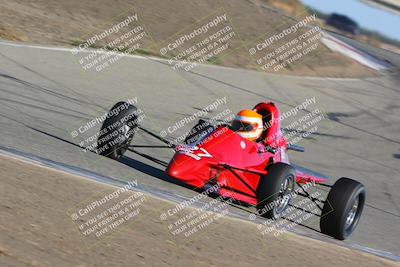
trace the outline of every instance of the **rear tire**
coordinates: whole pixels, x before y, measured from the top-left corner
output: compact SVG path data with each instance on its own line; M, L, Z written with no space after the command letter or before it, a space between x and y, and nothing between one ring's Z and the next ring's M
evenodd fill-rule
M294 190L296 177L294 168L287 164L279 162L272 165L269 169L267 175L260 177L260 181L256 192L257 198L257 213L262 216L269 219L278 219L284 214L292 198L292 194Z
M362 213L366 197L366 193L363 184L348 178L340 178L332 187L329 193L323 208L320 221L320 226L321 232L325 234L340 240L343 240L350 236L357 226Z
M138 116L138 110L136 107L125 102L119 102L114 105L108 114L106 119L103 123L100 132L97 143L97 153L104 156L117 160L125 153L129 146L129 145L133 138L137 127L138 127L137 114Z

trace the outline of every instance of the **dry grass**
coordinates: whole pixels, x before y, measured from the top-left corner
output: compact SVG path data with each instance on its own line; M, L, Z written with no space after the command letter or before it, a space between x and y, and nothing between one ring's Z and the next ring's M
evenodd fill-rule
M270 235L262 236L254 224L227 218L221 218L202 230L201 234L193 238L176 239L168 230L168 224L180 218L172 217L165 221L160 221L160 214L174 207L173 203L148 196L140 207L140 215L120 227L110 237L100 237L97 243L91 242L79 232L78 225L72 221L67 212L81 202L111 193L117 189L61 172L0 156L0 266L134 266L294 266L322 266L332 267L351 266L399 266L396 263L368 254L290 234L284 234L278 237ZM120 199L129 197L134 192L124 192ZM188 215L193 209L187 208L182 216Z
M255 44L257 40L265 38L269 35L278 32L294 23L292 19L265 5L265 1L255 0L207 0L197 1L175 0L114 0L111 5L109 0L90 0L84 1L72 0L68 1L58 0L38 0L31 2L20 0L11 1L5 0L0 0L0 14L1 18L0 29L8 29L0 33L0 38L12 40L43 44L70 45L84 40L90 32L97 33L103 31L118 21L110 19L134 7L152 37L145 43L141 52L151 55L159 55L159 49L172 36L183 29L191 25L200 25L198 21L221 9L226 12L239 37L230 44L235 48L219 57L213 62L220 65L237 68L244 68L254 70L260 70L254 59L248 54L248 47ZM320 44L318 49L308 56L303 58L294 65L279 72L285 74L338 77L361 77L375 75L372 71L347 58L343 57L332 52ZM299 19L303 18L307 13L304 9L298 8L290 10L291 1L271 1L273 5L285 9Z

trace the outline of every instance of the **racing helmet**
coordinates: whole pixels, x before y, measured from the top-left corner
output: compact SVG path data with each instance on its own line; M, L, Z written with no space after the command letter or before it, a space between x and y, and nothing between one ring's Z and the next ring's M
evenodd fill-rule
M262 134L263 130L263 124L262 115L252 110L241 110L235 117L232 123L232 130L234 131L242 137L250 141L254 141L260 138Z

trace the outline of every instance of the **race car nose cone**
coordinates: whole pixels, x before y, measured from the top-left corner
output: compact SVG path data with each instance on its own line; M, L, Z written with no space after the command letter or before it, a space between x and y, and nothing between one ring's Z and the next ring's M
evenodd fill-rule
M207 179L209 178L209 169L204 162L195 160L182 154L178 154L173 157L166 170L167 175L168 175L172 178L177 180L182 181L190 185L197 187L202 187Z
M193 169L192 159L183 154L176 153L170 162L167 168L167 174L173 177L178 179L182 179L189 174L191 169Z
M179 178L177 179L184 177L186 172L186 166L183 164L181 164L173 159L168 166L166 171L169 176L176 178Z
M167 169L166 171L168 175L174 177L178 177L179 175L179 173L178 169L175 164L170 164Z

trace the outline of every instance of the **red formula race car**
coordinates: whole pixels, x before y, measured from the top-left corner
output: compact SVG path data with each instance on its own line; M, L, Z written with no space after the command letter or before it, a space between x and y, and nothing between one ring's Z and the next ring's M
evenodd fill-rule
M278 108L272 103L260 103L252 110L261 116L263 124L262 133L257 140L251 141L239 135L234 127L227 125L212 125L204 120L200 120L187 135L184 144L173 144L169 141L140 126L141 110L124 102L119 102L112 109L104 122L98 138L97 147L97 153L115 159L121 157L127 150L147 146L131 145L132 138L137 130L141 130L166 144L168 148L172 148L176 151L165 171L169 176L196 188L217 188L217 194L254 206L260 216L271 219L278 219L284 215L295 194L308 198L315 202L320 209L320 226L321 232L341 240L346 239L355 229L359 221L365 201L366 195L364 186L357 181L347 178L341 178L332 185L326 185L326 177L310 174L290 164L287 150L305 151L301 147L288 144L281 131L279 119L280 114ZM310 183L330 188L327 198L323 200L314 198L305 190L297 191L295 187L302 189L304 185ZM250 123L243 128L251 127Z

